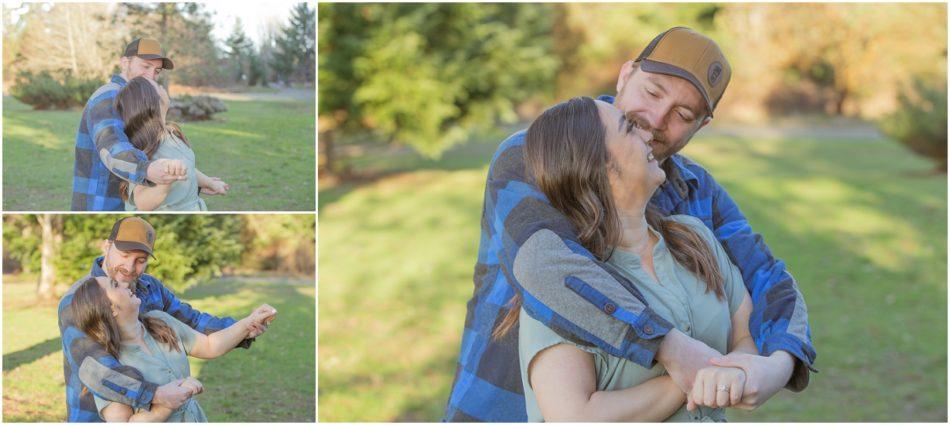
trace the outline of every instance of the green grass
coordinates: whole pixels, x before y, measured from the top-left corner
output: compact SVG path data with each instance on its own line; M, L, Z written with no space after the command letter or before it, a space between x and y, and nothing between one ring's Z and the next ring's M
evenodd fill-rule
M806 298L818 360L810 385L803 393L782 392L755 412L730 412L734 421L947 421L947 176L927 174L932 166L889 140L748 139L698 136L684 152L706 166L739 204L755 230L763 234L772 251L786 262ZM493 136L455 148L438 162L410 155L360 159L362 165L390 172L373 181L329 187L320 192L319 410L321 421L431 421L440 419L452 383L477 251L485 177L491 154L501 138Z
M261 210L312 210L314 206L315 155L314 140L315 111L313 102L224 101L229 111L217 115L214 121L184 123L183 128L196 153L198 168L207 175L220 177L232 186L229 195L205 197L209 209L242 211ZM3 99L3 150L4 164L3 206L5 210L25 211L42 210L66 210L70 209L75 138L82 111L36 111L6 95Z
M239 349L213 361L190 358L192 375L204 384L205 392L197 397L211 422L311 422L315 420L315 394L314 287L312 283L252 279L230 280L220 279L194 286L179 295L181 299L202 311L221 316L243 317L264 301L278 309L279 315L266 334L258 338L250 350ZM13 276L5 276L3 290L3 421L8 422L60 422L65 419L66 409L62 356L55 304L35 303L34 298L35 285Z

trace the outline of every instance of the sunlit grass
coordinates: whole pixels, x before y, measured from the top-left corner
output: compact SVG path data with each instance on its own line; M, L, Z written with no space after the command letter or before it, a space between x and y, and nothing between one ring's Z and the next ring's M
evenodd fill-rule
M731 412L734 421L946 421L947 248L947 177L926 174L931 165L888 140L835 140L801 139L750 140L717 137L695 139L685 152L708 168L736 201L776 255L788 264L807 300L820 373L811 375L811 384L804 393L783 392L755 412ZM398 171L371 182L325 189L320 195L319 378L321 421L440 420L453 377L476 257L487 163L500 137L459 146L437 162L402 153L394 157L371 157L354 161L376 169Z
M238 349L218 359L204 360L190 358L192 375L204 383L205 391L198 399L210 420L217 422L312 422L315 418L315 394L314 285L282 281L268 283L251 279L238 281L219 280L197 285L178 296L199 310L220 316L245 317L254 307L266 302L278 309L279 315L266 334L258 338L250 350ZM3 421L60 422L65 419L66 408L61 346L58 329L55 302L48 304L33 303L35 286L11 276L5 276L3 288L3 361Z
M314 206L315 157L314 140L315 111L313 102L224 101L229 110L216 116L214 121L185 123L181 126L196 152L197 167L207 175L220 177L232 186L229 195L204 198L210 210L312 210ZM3 98L4 210L66 210L70 209L75 138L82 111L36 111L8 96Z

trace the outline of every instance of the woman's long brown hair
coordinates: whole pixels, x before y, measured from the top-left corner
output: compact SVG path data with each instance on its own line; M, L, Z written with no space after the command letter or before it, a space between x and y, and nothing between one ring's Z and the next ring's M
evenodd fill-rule
M173 122L164 122L162 116L162 99L152 82L144 77L135 77L128 82L126 86L119 91L114 101L114 105L117 112L124 124L124 132L133 146L142 151L151 159L154 153L159 147L166 132L170 132L190 146L179 125ZM120 184L120 195L123 200L127 200L128 181L123 180Z
M527 171L533 176L537 185L552 204L572 222L579 236L579 242L601 261L607 261L622 238L622 226L611 191L608 175L611 159L606 146L606 131L595 101L588 97L578 97L559 104L545 111L531 124L525 136L524 152ZM646 222L663 236L671 253L679 264L706 282L708 291L713 291L720 300L724 298L723 279L710 246L694 231L686 225L666 218L652 206L646 208ZM493 339L505 336L518 321L522 299L517 293L508 304L511 308L493 332Z
M71 303L71 308L77 327L94 341L106 348L107 352L118 359L121 340L118 323L112 314L112 305L107 296L95 278L91 277L80 284L74 293ZM176 351L180 351L177 337L172 328L161 320L156 318L139 315L138 319L144 324L147 332L156 340L167 345Z

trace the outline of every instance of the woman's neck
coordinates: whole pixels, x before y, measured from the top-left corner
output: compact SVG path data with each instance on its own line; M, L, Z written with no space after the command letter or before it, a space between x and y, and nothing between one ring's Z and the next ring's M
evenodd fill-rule
M626 251L635 253L641 256L651 256L653 245L652 235L649 231L649 226L646 219L645 205L632 208L618 208L618 215L620 220L622 232L622 237L618 248Z
M119 329L121 340L125 342L134 342L140 340L142 337L142 326L137 316L129 316L125 317L117 316L116 319Z

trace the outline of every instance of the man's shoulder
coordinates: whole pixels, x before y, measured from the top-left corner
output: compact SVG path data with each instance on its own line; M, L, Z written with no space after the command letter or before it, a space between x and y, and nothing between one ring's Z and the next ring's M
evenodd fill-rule
M87 101L86 106L87 109L101 102L106 101L111 102L115 95L122 88L119 84L113 81L110 81L97 88Z

